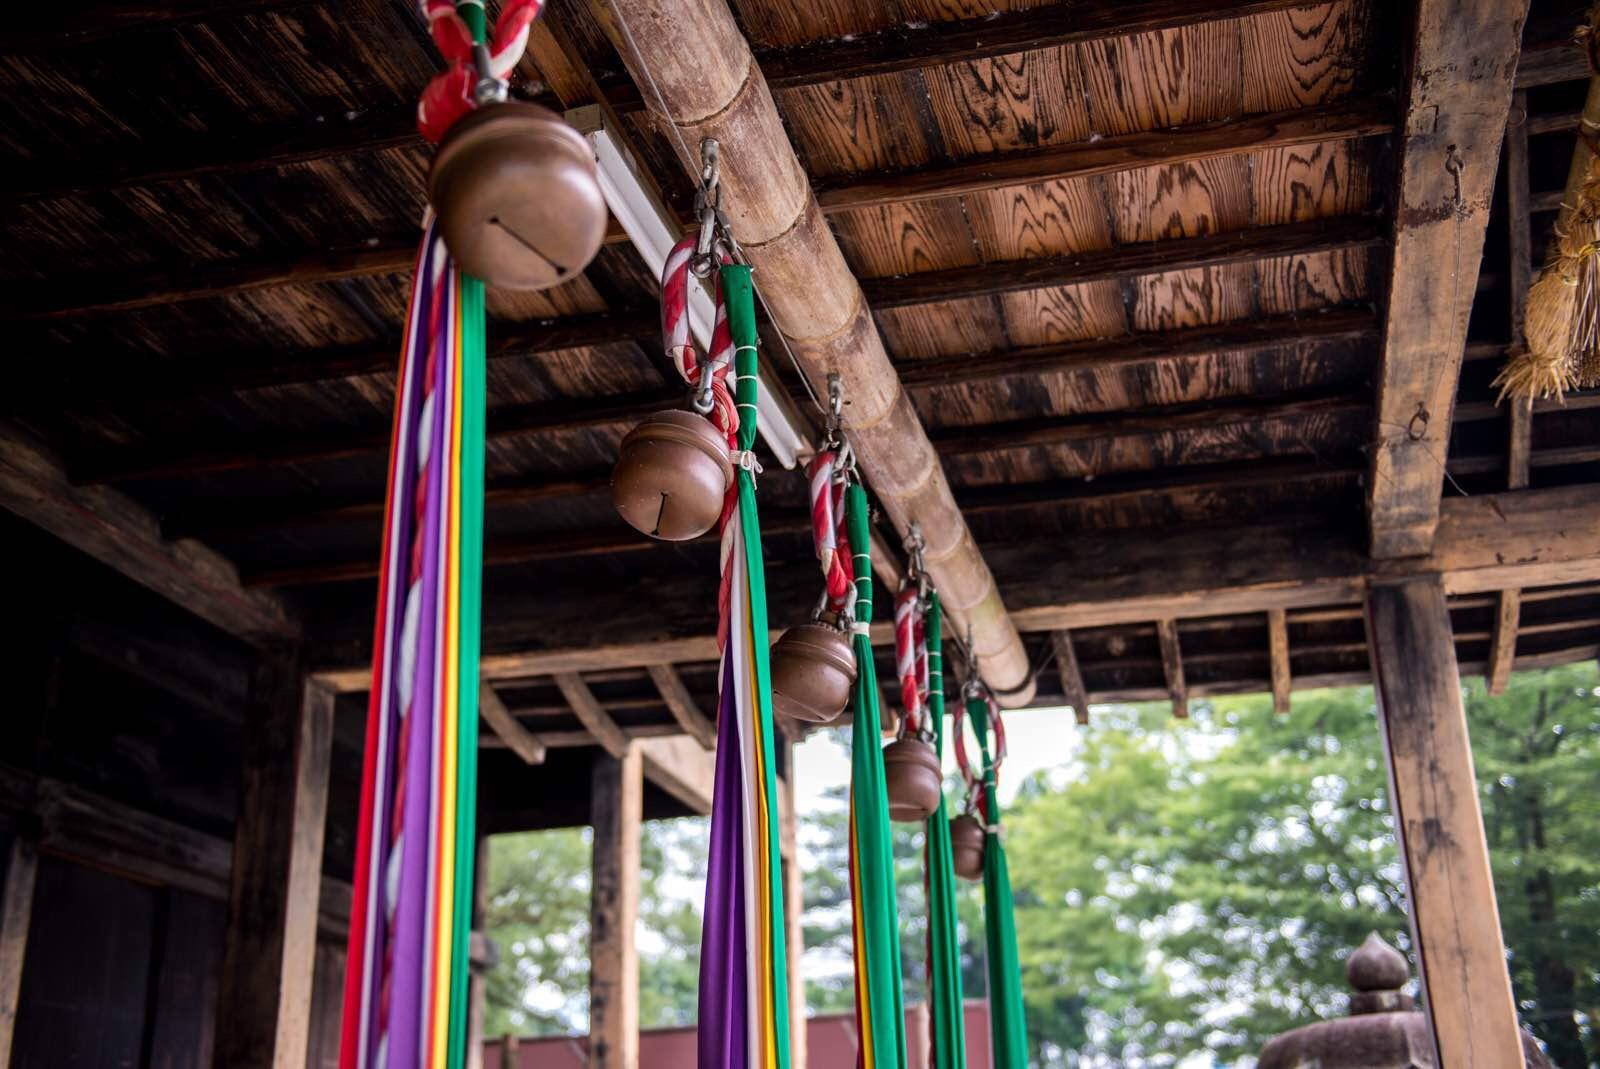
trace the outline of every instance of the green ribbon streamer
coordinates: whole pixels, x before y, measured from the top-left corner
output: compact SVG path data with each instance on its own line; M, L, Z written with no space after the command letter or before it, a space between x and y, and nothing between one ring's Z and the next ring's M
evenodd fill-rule
M466 26L473 41L479 44L487 44L487 20L483 0L457 0L456 11Z
M880 734L879 694L870 635L858 632L851 635L857 670L853 699L851 809L854 828L856 876L860 886L855 906L862 935L854 953L867 981L857 1000L866 1003L866 1020L860 1023L860 1042L871 1047L874 1069L907 1069L907 1056L894 865ZM846 514L857 589L856 620L859 625L870 624L873 607L868 512L865 490L854 483L846 490Z
M1002 838L993 830L986 834L984 858L984 907L992 1048L994 1069L1027 1069L1027 1045L1015 927L1013 896ZM966 708L974 726L983 763L983 788L988 826L992 829L1000 826L1000 813L988 738L988 703L980 698L967 701Z
M753 471L741 465L736 470L738 505L749 585L749 620L754 639L750 644L757 689L756 727L764 760L764 791L770 831L764 845L767 854L771 908L771 948L774 1027L777 1054L776 1069L787 1069L790 1056L790 1031L785 919L779 837L776 831L779 813L775 762L776 752L772 707L764 562ZM758 381L757 329L751 267L729 264L719 270L723 296L734 345L735 400L740 421L738 440L741 451L753 450L757 435ZM729 644L742 640L744 636L729 635Z
M929 998L932 1057L930 1069L966 1069L966 1055L956 889L947 805L942 792L938 807L926 823L926 862L929 936ZM929 672L928 712L935 729L935 748L941 759L944 751L945 707L942 655L942 606L937 592L931 592L926 624Z
M447 1054L449 1069L463 1069L468 1049L468 1014L469 957L476 860L476 820L479 720L479 676L486 411L486 361L484 283L463 273L461 280L462 371L460 500L459 711L455 885Z

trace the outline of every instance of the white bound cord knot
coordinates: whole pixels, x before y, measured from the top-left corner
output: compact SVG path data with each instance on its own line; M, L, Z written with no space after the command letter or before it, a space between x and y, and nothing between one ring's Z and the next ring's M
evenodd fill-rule
M754 474L762 474L764 470L754 450L730 450L729 459L736 467Z
M852 622L850 626L850 631L852 635L858 635L870 638L870 623L866 622Z

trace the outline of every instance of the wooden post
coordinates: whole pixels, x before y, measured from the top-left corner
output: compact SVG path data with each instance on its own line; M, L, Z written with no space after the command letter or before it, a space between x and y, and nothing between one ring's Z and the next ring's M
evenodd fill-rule
M19 835L12 841L5 877L3 896L0 900L0 1066L9 1065L27 941L30 927L38 855L34 845Z
M589 1066L593 1069L638 1069L639 1017L639 971L635 932L639 908L643 773L642 754L637 744L628 745L620 758L604 754L596 755L592 779L593 869L592 874L590 1016Z
M1292 683L1286 610L1280 608L1268 609L1270 673L1275 713L1284 714L1290 711Z
M239 808L233 847L229 912L216 1012L214 1065L230 1069L302 1069L306 1061L325 828L334 699L333 692L305 678L298 646L265 650L252 685L252 709L246 722Z
M1065 699L1074 710L1076 722L1080 725L1088 725L1089 717L1087 693L1074 645L1069 630L1061 629L1051 633L1055 651L1057 668Z
M1437 1054L1435 1064L1453 1069L1502 1069L1523 1064L1520 1034L1506 964L1445 593L1436 577L1373 585L1367 596L1367 629L1397 837L1406 873L1413 936Z
M1165 679L1172 703L1173 715L1178 718L1188 718L1188 697L1182 661L1180 644L1176 621L1171 619L1157 620L1157 631Z

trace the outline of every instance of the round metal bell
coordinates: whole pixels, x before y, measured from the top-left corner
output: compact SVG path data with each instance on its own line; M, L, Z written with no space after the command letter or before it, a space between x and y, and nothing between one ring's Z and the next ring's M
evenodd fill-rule
M649 415L623 438L611 481L613 503L623 518L636 529L652 537L670 541L684 541L703 535L718 521L733 472L726 441L708 419L694 413L670 410Z
M986 835L983 826L975 816L969 813L962 813L950 819L949 828L954 873L961 878L974 881L982 879Z
M887 798L891 820L903 822L924 822L936 809L942 793L942 781L938 759L931 745L922 739L908 736L895 740L883 749Z
M429 175L427 190L447 246L464 271L494 286L515 290L544 290L572 279L593 259L604 239L609 214L598 182L593 152L583 137L551 110L519 101L478 107L452 126L437 150Z
M818 621L789 627L771 649L771 682L774 710L778 715L810 723L826 723L837 719L845 710L856 676L855 659L849 639L841 630Z

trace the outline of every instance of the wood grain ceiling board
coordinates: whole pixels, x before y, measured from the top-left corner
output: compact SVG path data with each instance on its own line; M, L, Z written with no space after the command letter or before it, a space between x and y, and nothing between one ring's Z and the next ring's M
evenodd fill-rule
M885 344L892 358L896 360L927 358L988 351L1006 347L1009 343L998 301L987 297L932 303L918 306L877 311L874 316Z
M1016 260L1047 257L1110 248L1113 243L1112 226L1106 203L1103 177L1074 178L980 192L961 198L979 249L986 260Z
M1242 37L1243 106L1247 112L1269 112L1331 101L1351 94L1368 59L1373 12L1370 0L1338 0L1334 2L1256 16L1239 20Z
M755 48L791 46L886 28L906 20L895 3L878 0L812 0L806 3L775 3L770 0L731 0L732 7L746 36Z
M1084 92L1074 48L1051 48L925 69L922 73L935 118L949 157L959 159L1086 140L1090 133L1089 117L1083 109Z
M980 251L959 198L942 199L853 210L836 214L829 221L852 271L862 278L894 276L980 263Z
M919 166L943 155L940 144L928 134L922 115L927 98L922 72L913 71L823 83L775 92L775 100L787 124L793 145L812 179L855 173L894 170Z

